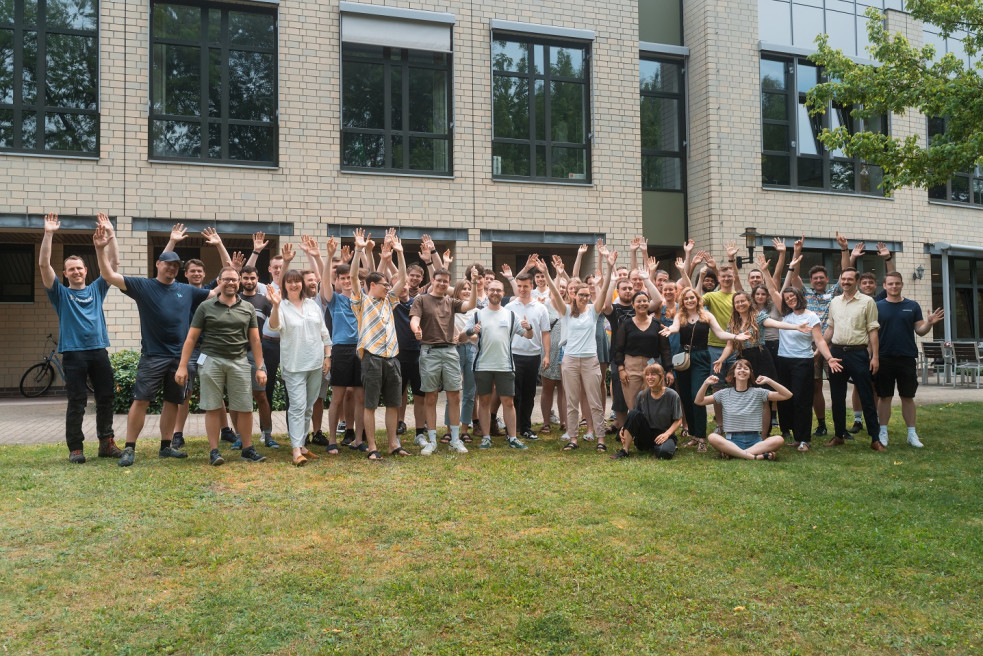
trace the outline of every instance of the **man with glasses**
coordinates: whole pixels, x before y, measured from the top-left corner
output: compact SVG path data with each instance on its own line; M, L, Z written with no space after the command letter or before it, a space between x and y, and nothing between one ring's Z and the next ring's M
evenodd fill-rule
M243 442L241 459L259 463L266 459L252 447L252 404L251 367L246 357L246 348L250 348L257 366L255 380L261 385L266 383L267 374L264 366L255 307L237 296L240 281L238 272L232 267L224 267L219 274L219 294L217 298L202 303L192 319L175 376L178 385L186 385L188 378L188 363L200 336L201 342L199 363L200 393L200 406L206 413L205 421L210 450L209 460L212 467L225 464L218 448L224 411L223 393L228 393L229 409L236 413L237 428Z

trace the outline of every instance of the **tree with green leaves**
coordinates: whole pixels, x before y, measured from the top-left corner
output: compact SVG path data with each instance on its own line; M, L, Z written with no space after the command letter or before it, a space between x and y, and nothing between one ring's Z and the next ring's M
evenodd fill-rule
M884 14L873 8L867 9L870 52L876 65L858 64L840 51L829 47L827 34L817 38L819 52L809 58L823 68L828 81L813 88L808 97L810 112L822 113L829 103L851 106L854 118L869 118L888 113L901 114L915 111L944 123L944 132L935 130L928 142L919 135L893 136L868 132L851 132L845 127L823 131L820 140L830 150L841 149L847 154L883 167L883 183L886 194L899 187L913 186L926 188L945 183L953 174L972 170L983 161L983 79L980 75L980 53L983 48L983 0L906 0L906 8L912 17L936 27L942 38L962 40L964 50L974 62L971 67L951 53L940 57L933 45L916 48L901 34L890 34L884 24Z

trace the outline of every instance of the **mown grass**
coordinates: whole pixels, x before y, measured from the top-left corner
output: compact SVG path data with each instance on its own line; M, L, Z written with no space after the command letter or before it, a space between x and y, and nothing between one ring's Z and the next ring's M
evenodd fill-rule
M0 649L11 654L794 654L967 654L983 652L981 472L981 403L920 408L922 451L905 446L899 416L892 423L893 440L888 453L873 453L864 438L842 448L783 453L778 463L727 462L686 449L671 463L640 457L618 463L587 449L564 455L556 438L533 443L527 452L506 450L500 437L491 451L370 463L352 452L296 470L284 448L258 466L233 459L223 468L208 468L205 441L191 439L189 461L157 461L151 439L141 442L135 467L120 470L111 459L69 466L62 446L0 448Z

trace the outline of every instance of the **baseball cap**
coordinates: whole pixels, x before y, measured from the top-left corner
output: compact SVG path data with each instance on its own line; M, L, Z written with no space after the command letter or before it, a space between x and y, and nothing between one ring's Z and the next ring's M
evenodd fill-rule
M180 256L176 252L172 251L163 251L157 259L157 261L164 262L180 262L181 260Z

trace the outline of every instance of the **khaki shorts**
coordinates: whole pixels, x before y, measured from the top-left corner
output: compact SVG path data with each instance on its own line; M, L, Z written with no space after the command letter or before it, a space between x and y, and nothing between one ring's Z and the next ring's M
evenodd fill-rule
M364 408L374 411L380 404L388 408L397 408L401 406L401 374L399 361L395 356L387 359L364 351L361 363L362 386L364 390Z
M462 374L457 349L451 346L436 347L424 344L421 348L420 363L421 389L425 394L442 390L447 391L460 391L462 387Z
M476 393L479 397L491 394L493 390L500 396L512 397L515 396L515 374L510 371L475 371L474 376L476 388Z
M251 367L245 356L237 359L218 358L206 355L205 363L199 369L200 400L198 405L205 411L222 409L223 405L223 392L227 391L229 400L228 410L242 412L253 412L252 387L250 379Z

